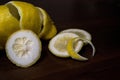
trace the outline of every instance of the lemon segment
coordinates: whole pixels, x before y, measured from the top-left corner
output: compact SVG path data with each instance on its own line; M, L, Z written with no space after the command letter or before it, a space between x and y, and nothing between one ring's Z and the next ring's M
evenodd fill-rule
M43 23L42 26L41 32L39 33L39 37L43 39L49 39L53 37L55 34L56 36L57 31L56 27L53 22L49 15L48 14L45 10L39 7L37 7L41 14Z
M17 1L11 1L6 4L6 5L12 12L13 10L12 6L13 7L16 8L17 12L16 10L16 14L18 16L17 14L19 14L20 18L19 22L20 20L20 25L21 29L29 29L33 31L38 34L38 32L39 34L41 29L42 23L42 21L40 17L41 17L39 13L40 13L38 9L33 5L29 3L25 2ZM14 12L13 16L15 14Z
M48 47L51 53L56 56L66 58L64 57L69 57L69 54L67 50L67 44L70 39L77 37L79 37L79 36L73 33L63 33L59 34L53 37L50 41ZM74 48L76 52L79 52L80 49L78 48L81 48L81 43L76 43L76 45L74 45Z
M82 61L87 60L88 60L88 59L82 56L76 52L75 53L74 47L73 49L74 43L76 38L72 38L74 39L70 39L68 42L67 46L67 50L70 56L74 59ZM81 50L83 46L83 42L81 40Z
M9 11L9 10L6 6L2 5L0 5L0 48L3 49L4 49L6 41L11 34L16 31L20 29L19 25L19 21L13 16L11 14Z

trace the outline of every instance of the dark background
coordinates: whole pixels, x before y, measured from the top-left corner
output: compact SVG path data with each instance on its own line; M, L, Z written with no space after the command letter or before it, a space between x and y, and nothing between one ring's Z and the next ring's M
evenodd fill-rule
M75 28L84 29L90 33L91 33L92 37L92 41L96 48L96 53L94 57L88 61L86 62L82 62L73 60L70 58L65 59L59 58L51 54L52 53L48 50L48 46L49 40L47 41L42 40L43 45L42 58L34 65L28 68L24 69L17 67L10 62L7 58L4 51L0 51L0 80L51 80L100 80L119 80L120 78L119 73L120 75L120 52L119 48L120 44L120 28L119 30L120 24L120 1L118 0L20 0L23 1L29 2L46 10L56 24L58 32L65 29L71 28ZM91 50L90 46L87 46L82 52L85 54L91 54ZM9 1L5 0L0 0L0 4L3 4Z

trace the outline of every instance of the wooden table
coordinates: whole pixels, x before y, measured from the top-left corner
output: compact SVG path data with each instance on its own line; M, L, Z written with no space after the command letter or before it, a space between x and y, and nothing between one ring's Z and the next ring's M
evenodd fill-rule
M49 39L48 41L42 40L43 45L42 58L34 65L30 67L25 69L17 67L11 63L8 59L5 54L5 51L0 51L0 80L119 80L120 78L120 50L120 37L120 29L119 31L120 23L120 1L116 0L22 0L28 2L29 2L46 10L54 21L57 27L58 32L59 32L65 29L72 28L76 28L83 29L89 32L92 36L92 41L96 48L96 52L94 57L91 59L85 62L77 61L73 60L70 58L65 59L56 57L57 56L52 55L50 51L49 52L48 47ZM91 54L91 50L90 46L86 46L84 50L83 49L83 54ZM3 0L5 1L0 1L0 4L3 4L7 2L7 0Z

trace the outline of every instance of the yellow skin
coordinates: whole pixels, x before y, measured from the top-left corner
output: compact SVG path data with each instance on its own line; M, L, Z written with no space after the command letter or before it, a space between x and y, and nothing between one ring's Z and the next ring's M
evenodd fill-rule
M16 1L11 1L5 4L6 5L1 5L0 8L0 49L4 49L4 48L6 41L11 34L16 31L22 29L27 29L31 30L37 34L40 38L45 39L49 39L53 37L55 34L56 36L57 31L56 27L50 17L44 9L37 7L35 7L35 6L31 4L26 2ZM42 27L43 25L43 29Z
M74 59L82 61L87 60L88 60L88 59L82 56L76 52L75 51L73 47L74 43L76 39L80 39L78 38L73 38L69 40L67 46L67 50L70 56ZM82 50L83 45L82 43L81 48Z
M49 15L48 14L44 9L37 7L38 9L41 13L42 18L43 22L43 27L39 35L40 38L45 39L49 39L53 37L55 34L56 36L57 31L56 27L53 22Z
M92 49L93 49L92 54L93 57L95 54L95 48L92 42L86 39L80 38L81 37L77 37L72 39L71 39L68 41L67 48L69 54L72 58L76 60L83 61L88 60L88 58L82 56L76 52L75 51L73 48L73 47L75 40L82 41L83 43L87 43L86 42L90 45L91 45ZM82 49L83 44L81 47Z
M13 17L9 11L9 10L6 6L2 5L0 7L0 47L1 49L4 48L6 40L7 40L10 35L11 34L16 31L20 29L19 25L19 21L14 17Z
M20 25L21 29L29 29L33 31L38 34L39 33L40 33L41 28L42 24L41 15L40 17L39 11L35 6L31 4L26 2L16 1L11 1L6 4L7 5L11 5L15 7L18 11L18 13L20 17Z

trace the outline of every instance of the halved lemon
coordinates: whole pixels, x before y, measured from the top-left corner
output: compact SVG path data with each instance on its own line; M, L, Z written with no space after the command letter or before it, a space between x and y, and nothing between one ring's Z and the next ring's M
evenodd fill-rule
M19 21L12 15L11 14L9 11L9 8L4 5L0 5L0 49L4 49L6 41L11 34L16 31L20 29L19 25Z
M20 1L11 1L7 3L6 4L6 5L9 9L11 13L14 17L20 21L20 28L23 29L29 29L33 31L37 34L39 34L41 29L42 23L42 22L39 10L33 5L29 3Z
M76 37L80 37L79 36L73 33L63 33L59 34L53 37L50 41L48 47L52 54L56 55L54 56L63 57L69 57L70 56L67 50L67 45L69 40ZM83 44L82 42L76 42L76 44L74 46L75 52L79 52L80 48L84 45Z
M16 65L20 67L26 68L27 67L31 66L36 63L39 58L40 58L42 49L42 45L40 40L39 39L39 38L33 31L29 30L20 30L16 32L11 35L8 39L5 47L6 53L7 56L10 61Z

